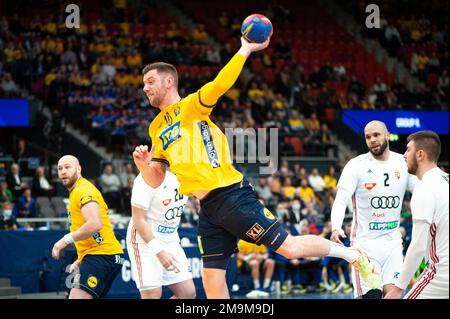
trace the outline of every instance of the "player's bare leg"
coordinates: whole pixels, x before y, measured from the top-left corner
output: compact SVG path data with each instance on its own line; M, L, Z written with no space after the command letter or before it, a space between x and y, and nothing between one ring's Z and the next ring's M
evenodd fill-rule
M93 296L89 293L79 288L73 288L70 290L69 299L93 299Z
M230 298L226 281L226 271L222 269L212 268L203 268L203 284L207 298L210 299L228 299Z
M140 291L141 297L141 299L160 299L162 295L162 288L156 288L152 289L148 289Z
M174 295L170 298L173 299L195 299L196 297L196 293L195 286L192 279L187 279L187 280L174 284L168 286L171 291L172 291Z

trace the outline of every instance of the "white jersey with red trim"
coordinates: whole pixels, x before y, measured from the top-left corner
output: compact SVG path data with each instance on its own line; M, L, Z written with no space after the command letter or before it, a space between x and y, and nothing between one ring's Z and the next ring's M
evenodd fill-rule
M169 171L166 171L163 183L158 188L153 188L148 185L140 174L136 178L133 185L131 200L131 205L142 209L146 211L146 221L151 226L153 236L163 242L179 242L180 240L177 230L179 226L182 212L187 201L188 197L179 193L179 188L180 184L175 175ZM132 233L133 227L133 222L131 218L128 228L128 233ZM136 239L137 243L144 243L143 239L136 233Z
M411 207L412 215L414 220L424 220L431 225L430 230L430 234L427 246L428 258L431 267L433 264L436 268L445 267L448 269L449 263L449 175L436 167L425 173L423 177L411 199Z
M437 167L428 171L424 174L415 191L411 200L411 207L412 215L414 220L423 220L430 225L430 230L427 240L427 258L429 262L429 268L410 290L406 298L410 299L421 298L449 298L449 175Z
M404 195L406 190L413 191L417 181L417 177L408 173L405 160L401 154L389 150L389 158L385 161L376 160L370 152L358 156L349 161L346 165L339 179L337 188L353 193L352 199L354 212L353 217L351 239L353 243L363 243L369 240L382 238L389 240L397 240L401 241L401 235L398 230L400 222L400 217Z

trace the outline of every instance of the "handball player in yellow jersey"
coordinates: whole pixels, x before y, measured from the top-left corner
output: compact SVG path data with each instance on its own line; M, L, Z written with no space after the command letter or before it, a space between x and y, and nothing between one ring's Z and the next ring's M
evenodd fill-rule
M107 214L108 208L99 190L90 182L81 176L81 167L77 158L71 155L65 155L58 161L58 175L63 184L69 191L69 209L68 216L70 228L70 232L53 245L52 258L59 259L62 250L66 248L68 244L74 243L76 248L78 257L71 267L70 272L76 271L69 297L73 299L84 299L101 298L105 296L115 278L122 268L123 260L123 251L120 244L115 236Z
M225 274L230 256L237 251L237 238L257 244L263 244L270 249L290 259L295 258L332 256L342 258L354 264L369 285L377 287L380 280L378 269L369 261L364 253L354 248L348 248L314 235L290 236L271 212L260 203L252 185L232 165L227 139L223 133L210 119L211 112L218 100L235 83L250 53L265 49L269 44L270 39L262 43L250 43L241 37L241 46L239 50L213 80L185 98L181 98L178 91L178 75L175 66L162 62L158 62L145 66L143 70L144 91L151 105L161 110L149 126L149 134L152 141L151 151L146 145L137 146L133 154L134 161L147 184L156 189L163 181L167 166L176 175L181 185L179 189L180 193L199 198L201 205L198 230L199 246L203 261L203 284L208 298L229 298Z

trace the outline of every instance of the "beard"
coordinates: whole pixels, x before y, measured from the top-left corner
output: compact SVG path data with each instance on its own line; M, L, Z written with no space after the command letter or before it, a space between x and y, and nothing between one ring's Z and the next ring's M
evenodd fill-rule
M409 174L415 175L417 171L418 167L418 163L416 158L414 156L411 161L411 163L407 163L407 169Z
M388 142L389 141L385 140L377 152L373 151L370 147L369 150L372 154L372 155L376 156L380 156L384 153L388 146Z
M76 173L67 179L69 180L67 180L65 185L63 181L64 186L68 189L71 189L77 181L78 179L77 173L75 172Z

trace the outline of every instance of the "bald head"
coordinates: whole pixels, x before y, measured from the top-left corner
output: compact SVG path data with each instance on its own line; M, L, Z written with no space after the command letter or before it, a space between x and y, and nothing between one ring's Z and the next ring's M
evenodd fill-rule
M377 131L381 133L388 134L388 131L386 126L385 123L377 120L374 120L370 122L365 126L364 133L365 133L368 131Z
M70 191L81 176L81 167L79 161L75 156L71 155L65 155L59 159L58 164L58 176L65 187Z
M389 150L389 133L386 126L383 122L376 120L370 122L365 126L364 133L367 147L372 154L375 158L382 159Z

